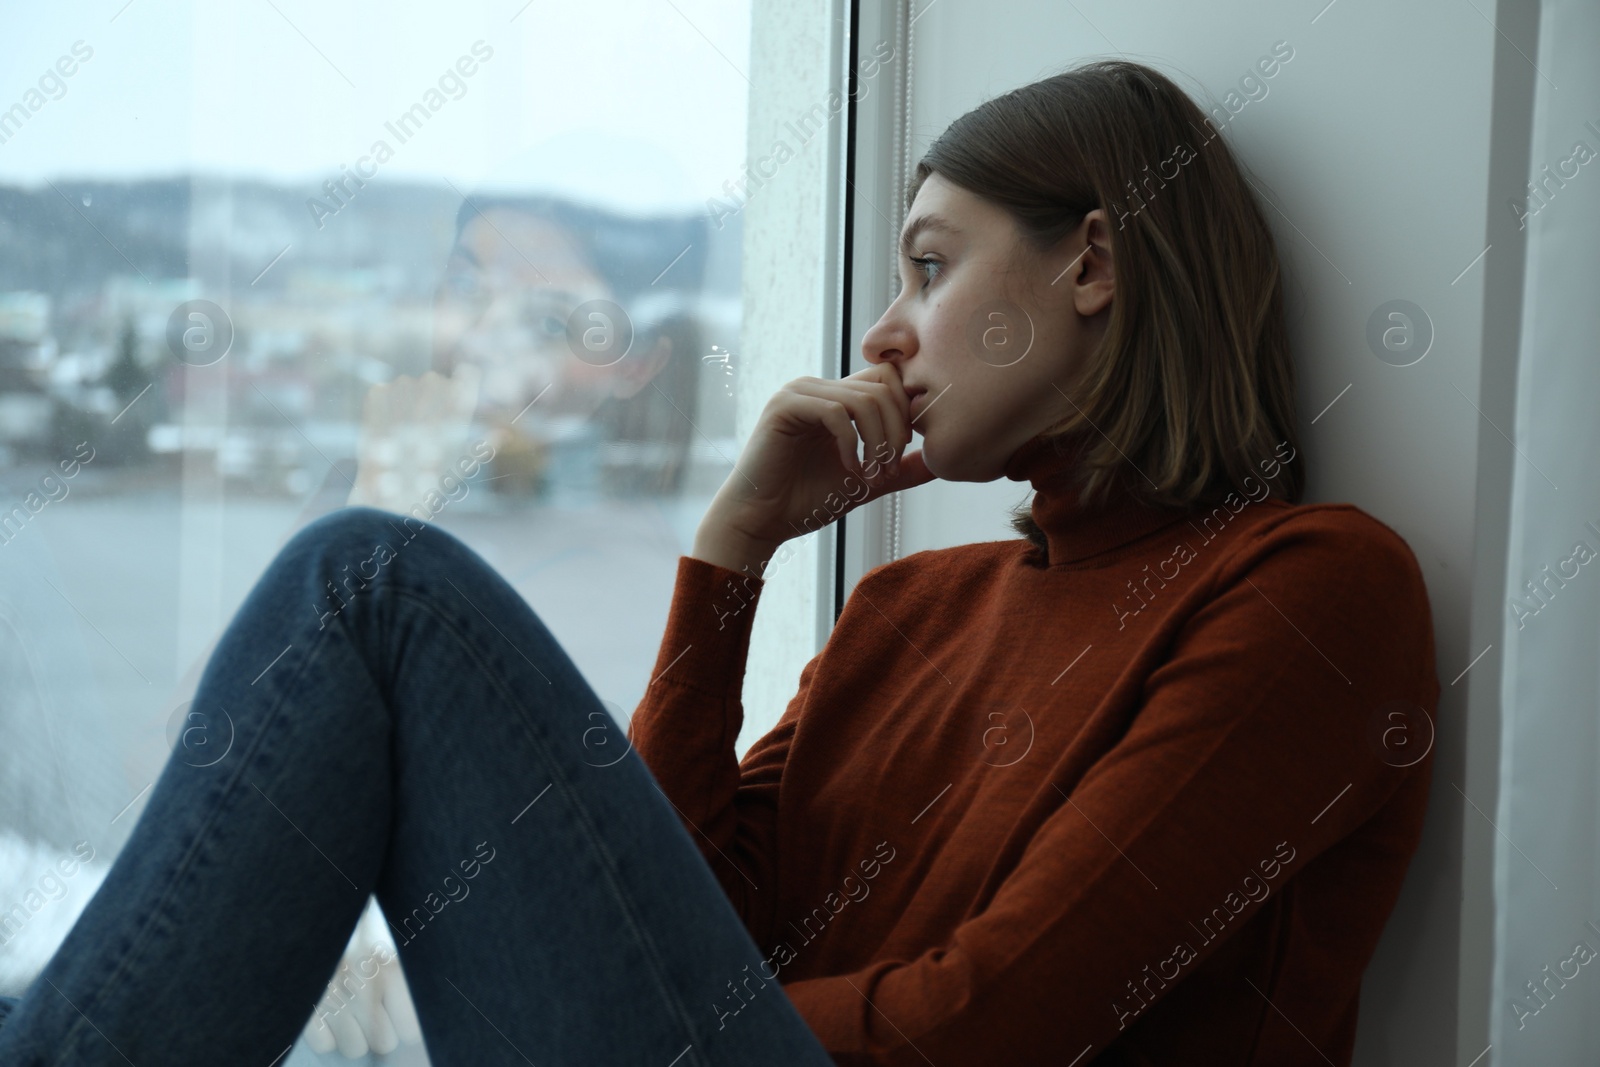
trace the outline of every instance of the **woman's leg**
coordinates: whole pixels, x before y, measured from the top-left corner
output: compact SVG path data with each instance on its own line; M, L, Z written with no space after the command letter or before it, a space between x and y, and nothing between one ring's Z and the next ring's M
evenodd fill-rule
M51 1064L269 1065L292 1045L335 967L369 893L375 893L391 923L433 1064L646 1065L830 1065L830 1060L775 982L767 982L735 1017L719 1022L729 983L759 972L761 956L672 807L559 645L520 597L476 555L440 529L360 507L322 518L287 544L233 619L201 678L186 734L162 773L130 839L66 941L0 1031L0 1062L12 1067Z

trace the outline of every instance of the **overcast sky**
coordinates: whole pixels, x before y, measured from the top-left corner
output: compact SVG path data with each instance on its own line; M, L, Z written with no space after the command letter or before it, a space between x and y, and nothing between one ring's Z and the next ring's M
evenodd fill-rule
M458 0L398 3L393 0L98 0L81 4L30 4L7 13L0 41L0 112L22 102L44 77L43 105L0 148L0 183L36 185L46 178L164 176L199 171L306 184L308 196L384 139L395 155L378 169L381 176L448 179L464 190L488 184L525 183L636 211L702 209L744 162L749 28L748 0ZM494 53L472 75L444 88L444 105L404 144L385 127L437 85L480 40ZM56 87L50 74L79 40L93 55Z

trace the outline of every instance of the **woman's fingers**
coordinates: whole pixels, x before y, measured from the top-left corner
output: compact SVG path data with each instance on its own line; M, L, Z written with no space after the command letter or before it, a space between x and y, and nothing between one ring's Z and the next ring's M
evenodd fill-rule
M413 417L417 387L417 378L401 375L387 383L389 393L388 398L387 427L391 432L410 423Z
M853 503L853 507L858 507L889 494L906 490L933 480L935 476L926 466L923 460L922 451L907 452L901 459L898 468L885 469L880 477L868 487L869 491Z
M830 380L811 379L801 382L801 389L807 394L835 400L844 406L858 431L862 446L861 460L856 461L853 453L847 468L861 471L870 481L877 482L904 445L909 443L909 425L892 394L893 387L884 383L859 379Z
M876 405L882 421L883 439L874 446L873 462L867 467L877 481L881 472L886 474L903 449L911 441L909 420L903 405L908 403L899 385L864 378L858 386Z
M349 502L401 510L422 497L437 483L441 471L457 458L466 442L481 387L481 371L475 365L463 363L449 377L430 370L419 376L402 375L369 388L364 399L356 481Z
M876 475L880 467L892 469L902 449L911 443L910 400L894 364L886 362L874 365L831 384L858 390L875 404L881 419L883 438L873 442L871 455L877 462L868 464L868 469Z
M882 362L868 367L847 377L844 381L860 381L883 386L883 394L900 416L898 422L909 441L910 421L910 406L911 398L907 395L904 384L897 367L891 362Z
M473 363L461 363L450 377L454 385L454 414L461 419L469 422L475 411L480 393L482 373L480 369Z
M849 469L859 470L875 456L881 456L882 445L886 438L883 422L883 415L876 401L863 390L835 381L817 379L806 383L805 387L809 394L837 402L845 407L861 445L859 460L853 450Z
M720 532L733 531L748 543L776 546L796 535L797 524L823 504L841 515L833 501L842 493L851 506L933 479L919 455L908 465L900 454L911 442L908 399L894 366L883 363L845 379L798 378L789 382L769 399L741 456L738 468L723 484L702 522L701 533L714 547ZM829 436L838 463L826 462ZM865 480L864 488L853 485L857 477Z
M823 426L834 437L842 465L847 470L855 470L858 466L856 455L859 445L859 439L848 407L836 399L794 389L786 400L785 407L799 421Z
M879 495L906 490L933 480L937 477L926 466L922 450L918 449L900 457L899 465L891 473L888 481L879 488Z
M885 362L858 373L863 381L873 383L878 387L879 395L885 398L885 407L893 416L891 423L899 432L903 447L911 441L911 423L910 406L911 398L907 395L903 381L894 364ZM849 381L857 376L852 375Z

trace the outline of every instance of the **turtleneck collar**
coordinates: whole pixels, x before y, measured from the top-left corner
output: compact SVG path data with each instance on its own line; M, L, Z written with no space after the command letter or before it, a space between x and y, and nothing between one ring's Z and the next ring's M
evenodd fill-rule
M1027 441L1014 452L1004 467L1005 476L1014 481L1029 481L1036 491L1030 508L1033 521L1043 531L1048 542L1048 567L1080 561L1130 542L1186 516L1189 510L1145 506L1123 490L1113 489L1104 502L1091 506L1081 499L1077 483L1078 457L1087 441L1085 436L1075 440L1048 437L1042 434Z

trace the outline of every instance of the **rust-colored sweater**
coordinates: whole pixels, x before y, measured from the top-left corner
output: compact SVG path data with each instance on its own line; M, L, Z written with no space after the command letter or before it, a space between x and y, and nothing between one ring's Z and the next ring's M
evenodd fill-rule
M1009 458L1005 476L1035 486L1032 515L1049 540L1047 559L1025 538L920 552L869 571L852 592L823 651L809 662L781 721L737 760L741 685L759 581L683 556L653 681L630 723L631 740L677 807L787 995L839 1065L876 1065L1349 1064L1362 975L1397 896L1424 822L1438 690L1427 588L1409 546L1390 528L1350 504L1291 505L1249 485L1213 510L1160 511L1130 501L1087 510L1071 487L1072 459L1036 437ZM743 1002L731 993L715 1011L732 1016Z

